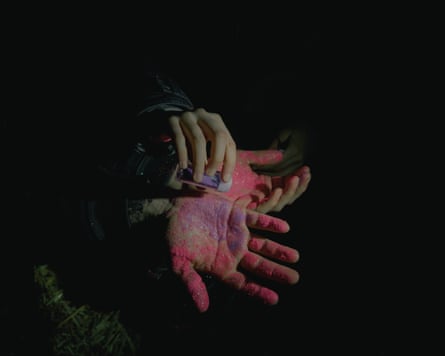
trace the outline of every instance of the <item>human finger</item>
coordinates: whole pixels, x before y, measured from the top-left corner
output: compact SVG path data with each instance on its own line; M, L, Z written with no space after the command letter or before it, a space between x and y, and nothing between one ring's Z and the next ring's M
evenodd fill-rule
M270 149L266 150L260 150L244 151L243 155L248 161L250 165L254 167L258 166L269 165L273 165L279 163L283 157L283 153L279 150Z
M263 199L263 202L259 204L258 205L255 210L257 211L265 214L271 211L278 203L282 194L283 194L283 190L280 188L275 188L267 198L268 199Z
M289 205L295 196L298 188L299 186L300 177L296 176L285 177L284 179L285 183L282 196L280 198L276 205L273 207L273 211L279 212L280 211L287 205Z
M282 261L288 263L296 263L299 259L299 254L297 250L293 248L276 242L272 240L256 236L252 236L248 243L249 249L266 257Z
M251 281L246 278L244 274L238 271L234 271L223 279L223 282L237 290L238 290L250 296L258 299L269 305L274 305L278 303L279 299L278 294L274 291L255 282Z
M194 269L191 263L186 258L176 255L172 255L172 268L174 273L178 275L186 286L189 293L195 305L200 312L204 312L208 310L209 304L209 297L206 286L201 277Z
M188 153L187 149L186 140L182 129L180 123L180 119L178 116L174 115L169 117L168 122L169 120L170 127L174 135L174 140L176 145L176 149L178 157L178 163L180 168L187 168L188 164Z
M203 109L199 109L195 112L199 115L198 123L205 135L207 140L211 142L210 149L206 171L207 175L214 175L218 169L222 168L222 176L224 181L229 181L235 168L236 162L236 145L234 140L220 115L216 113L210 113Z
M252 252L247 252L243 257L240 262L240 266L246 270L262 278L265 278L278 283L285 284L294 284L298 282L299 276L298 272L291 268L287 266L283 265Z
M283 284L294 284L298 282L299 278L299 273L293 269L287 266L278 263L274 261L267 259L262 256L252 252L248 251L243 257L240 262L240 266L250 272L262 278L266 278L272 281Z
M246 210L246 226L256 229L275 232L280 233L285 233L289 231L290 227L288 223L284 220L273 216L261 213L251 210Z
M290 202L290 204L291 204L304 193L307 189L311 180L312 176L309 167L305 166L304 169L304 171L300 177L300 181L296 193Z
M196 122L196 118L195 114L190 112L186 112L181 116L181 120L180 122L183 129L190 145L192 152L192 156L193 179L197 182L201 181L204 173L205 166L207 162L206 140L201 128Z

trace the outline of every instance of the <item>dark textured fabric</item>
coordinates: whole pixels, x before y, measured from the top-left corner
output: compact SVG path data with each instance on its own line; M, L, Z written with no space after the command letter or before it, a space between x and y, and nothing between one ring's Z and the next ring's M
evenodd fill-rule
M180 111L191 110L193 109L193 105L190 99L176 81L160 73L145 70L143 76L141 92L142 97L138 106L140 109L138 116L144 113L151 112L155 110L171 110Z

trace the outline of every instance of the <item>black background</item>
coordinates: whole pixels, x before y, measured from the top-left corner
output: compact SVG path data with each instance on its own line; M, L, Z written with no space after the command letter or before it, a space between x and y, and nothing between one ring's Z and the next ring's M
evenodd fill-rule
M402 291L408 274L417 273L404 254L407 233L417 233L414 224L404 214L409 208L403 202L417 175L404 176L405 168L423 158L415 156L419 151L406 148L407 136L423 134L417 120L410 119L418 110L418 101L412 100L411 88L421 74L413 69L413 55L422 50L422 39L416 21L406 21L399 12L320 8L296 11L233 12L220 16L218 10L195 18L150 14L148 22L137 20L125 26L116 19L92 16L87 22L67 21L65 16L9 28L12 52L10 72L13 111L2 123L5 129L5 152L16 161L14 146L21 137L20 126L50 117L52 125L55 114L68 111L76 104L73 93L84 90L86 99L94 103L94 91L88 83L88 74L98 70L97 82L111 74L137 63L142 58L151 58L178 81L196 105L221 114L232 132L240 148L253 149L267 145L272 131L297 121L304 121L310 127L311 139L308 160L313 176L309 189L295 204L277 215L289 221L292 229L285 241L300 251L301 259L296 267L301 274L301 281L294 287L282 289L280 304L269 309L242 300L227 314L210 311L207 317L197 319L185 335L164 335L196 352L202 347L205 353L217 350L250 350L266 355L288 351L301 355L342 354L361 355L388 355L417 346L418 336L411 327L414 311L406 308L406 297ZM13 189L5 193L14 203L15 212L21 209ZM19 258L4 264L7 271L21 262ZM22 331L11 328L12 340L20 339ZM16 292L19 282L8 273ZM15 297L6 297L5 316L10 307L7 303ZM48 134L43 130L32 135ZM99 98L107 103L105 94Z

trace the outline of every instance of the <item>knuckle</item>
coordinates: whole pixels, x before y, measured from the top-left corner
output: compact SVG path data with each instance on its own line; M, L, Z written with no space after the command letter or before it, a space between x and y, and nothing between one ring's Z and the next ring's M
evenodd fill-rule
M227 146L232 150L236 150L237 148L237 146L235 142L231 136L230 136L228 141L227 142Z
M206 141L204 137L200 131L194 131L192 134L193 139L198 146L205 146L206 142Z
M181 114L181 119L188 121L190 121L194 120L195 116L194 113L186 111Z
M225 131L221 130L217 130L214 134L214 137L215 141L221 142L226 142L228 145L228 140L227 133Z
M169 117L168 120L170 124L173 124L178 122L180 118L178 117L180 116L174 115L173 115Z
M178 146L182 146L186 144L186 140L185 140L184 136L180 135L181 136L177 136L175 137L175 141L177 145Z
M212 113L210 114L213 119L221 122L223 121L222 116L218 113Z

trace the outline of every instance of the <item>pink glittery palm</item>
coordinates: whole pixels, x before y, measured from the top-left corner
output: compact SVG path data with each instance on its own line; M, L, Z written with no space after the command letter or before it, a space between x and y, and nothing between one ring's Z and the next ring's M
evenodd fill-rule
M272 305L278 303L278 293L250 279L244 274L243 270L263 278L286 284L295 284L298 279L298 273L290 267L279 263L281 261L287 263L295 263L298 259L298 252L294 249L250 232L249 228L270 231L278 233L285 233L290 230L287 221L248 209L240 202L236 202L215 194L206 193L198 197L190 196L177 197L173 209L169 212L169 222L167 232L167 238L171 254L173 271L181 277L199 311L204 312L209 308L209 296L205 285L201 277L202 273L212 275L228 285L249 295L261 299L264 303Z
M231 188L225 195L234 200L243 200L249 203L248 207L263 213L271 211L280 211L283 207L292 203L307 189L311 176L310 170L308 166L302 166L293 173L283 177L279 176L273 177L266 175L258 175L251 167L251 165L268 165L280 162L284 154L279 150L259 150L255 151L241 150L237 150L237 157L236 166L233 175Z

